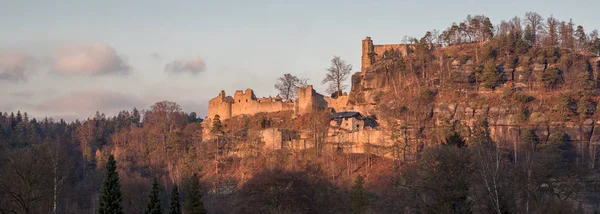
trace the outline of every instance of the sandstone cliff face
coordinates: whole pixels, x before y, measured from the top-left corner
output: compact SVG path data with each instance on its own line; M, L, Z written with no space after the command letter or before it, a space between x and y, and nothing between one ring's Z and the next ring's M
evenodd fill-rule
M414 83L405 69L399 67L399 64L393 60L382 60L367 68L363 72L358 72L352 75L351 81L350 104L377 104L383 93L395 90L401 90L398 88L410 88L410 85ZM577 86L577 75L581 73L589 73L593 81L600 81L600 57L595 57L589 58L578 56L568 63L568 67L560 63L538 63L534 62L524 66L520 65L514 68L504 64L498 64L498 69L504 73L504 84L526 90L543 90L539 81L541 73L550 67L556 67L560 69L562 74L562 79L566 88ZM475 85L473 74L476 68L475 64L472 59L462 63L457 60L450 60L448 67L451 75L456 74L466 81L468 81L471 86ZM519 61L533 60L522 56Z
M533 129L541 142L547 141L550 135L554 133L562 133L566 134L567 139L576 143L582 143L586 145L589 143L597 143L600 139L600 133L596 128L600 123L595 117L587 118L576 121L564 121L559 118L555 118L549 115L547 111L543 109L534 109L527 118L523 119L519 114L519 108L512 106L505 105L499 106L485 106L478 108L473 108L465 103L453 103L449 104L437 104L433 110L433 120L436 125L444 125L448 122L453 123L461 123L466 125L465 129L463 134L468 135L478 119L485 117L488 119L491 137L497 142L504 143L510 143L516 141L527 130Z
M364 72L358 72L352 75L351 81L350 102L353 104L375 104L380 100L378 100L382 94L391 90L403 81L401 78L402 74L396 63L390 60L379 62L365 70Z
M595 129L600 123L598 116L584 117L558 118L550 111L556 111L553 103L546 103L542 101L527 106L527 114L525 118L522 114L523 107L510 102L480 104L468 103L457 103L450 100L436 100L432 105L431 117L422 131L424 135L422 140L432 140L438 127L451 123L464 125L465 136L469 136L471 130L478 119L484 117L488 118L491 136L495 141L505 143L517 142L524 131L534 129L541 142L545 142L554 133L565 133L567 139L573 142L579 147L586 147L600 140L600 133ZM578 84L578 73L589 73L592 80L600 81L600 58L590 58L580 57L574 59L568 68L559 63L537 63L533 62L527 66L518 66L514 69L499 63L498 69L504 73L504 85L494 91L482 89L477 93L473 87L475 83L465 83L471 85L470 91L481 96L491 96L502 97L502 87L512 87L519 91L523 91L529 94L544 93L543 85L539 82L539 75L552 66L561 69L563 85L556 94L564 92L569 93L577 90ZM400 91L410 89L413 83L403 69L399 69L398 64L390 60L378 62L362 72L355 73L352 77L352 86L350 94L350 103L355 105L368 104L376 106L382 103L382 97L386 92ZM476 66L472 59L462 63L454 60L449 63L450 72L462 75L467 79L473 73ZM414 128L408 135L414 135ZM595 92L593 100L598 100ZM405 124L412 123L404 120ZM381 112L375 112L376 116Z

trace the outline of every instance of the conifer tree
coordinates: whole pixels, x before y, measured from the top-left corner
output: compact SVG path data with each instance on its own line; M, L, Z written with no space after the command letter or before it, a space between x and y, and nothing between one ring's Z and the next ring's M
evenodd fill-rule
M365 213L367 208L368 202L368 196L363 186L364 182L364 178L363 177L359 175L356 179L354 185L351 190L351 205L352 213L356 214Z
M482 86L493 90L501 84L502 77L502 73L497 68L494 61L493 60L489 60L484 66L483 71L481 76Z
M218 133L222 132L223 126L220 119L220 117L218 114L214 116L212 126L211 132Z
M101 187L100 205L98 213L101 214L123 214L123 209L121 203L122 197L120 189L119 176L116 170L116 162L113 155L110 155L106 167L106 176L102 188Z
M160 190L158 182L158 181L155 177L153 184L152 183L152 188L147 206L144 212L146 214L162 214L162 209L160 205L160 200L159 198L160 194Z
M460 148L466 147L466 143L464 139L458 133L454 132L454 134L450 136L445 139L444 145L450 146L454 146Z
M202 200L202 195L201 188L197 174L194 174L189 180L185 189L185 201L184 210L186 214L205 214L206 212Z
M170 204L169 208L170 208L169 214L182 214L181 209L180 201L179 196L179 190L177 184L175 184L172 190Z

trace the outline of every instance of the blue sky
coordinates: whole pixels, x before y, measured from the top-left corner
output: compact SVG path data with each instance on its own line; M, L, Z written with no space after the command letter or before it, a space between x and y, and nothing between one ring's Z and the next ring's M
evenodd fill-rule
M308 79L320 93L327 87L320 84L330 59L337 54L353 65L356 71L360 68L361 40L366 36L371 36L375 43L399 43L405 35L420 37L428 30L435 29L443 30L453 22L459 22L469 15L483 14L489 16L495 25L516 15L521 17L528 11L536 11L546 18L552 14L561 21L571 19L589 31L600 28L598 11L600 1L440 1L436 0L426 1L267 1L263 0L245 1L36 1L2 1L0 12L0 111L24 110L34 117L48 116L67 119L86 118L97 110L111 114L122 109L145 108L160 100L176 101L188 112L194 111L204 117L208 100L223 89L230 95L237 89L253 88L258 97L278 94L272 86L277 77L287 72ZM176 65L169 72L164 71L167 64ZM9 70L18 76L1 76Z

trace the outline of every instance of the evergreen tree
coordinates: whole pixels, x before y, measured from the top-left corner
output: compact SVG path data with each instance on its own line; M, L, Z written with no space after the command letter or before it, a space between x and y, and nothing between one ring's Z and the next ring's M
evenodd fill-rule
M185 201L184 210L186 214L205 214L206 212L202 200L202 195L201 188L197 174L194 174L189 180L185 189Z
M466 142L458 133L454 132L454 134L450 136L445 139L444 145L450 146L454 146L460 148L466 147L467 146Z
M132 114L131 121L132 123L138 125L136 124L140 123L141 116L139 111L138 109L134 107L133 111L132 109Z
M482 86L486 87L490 89L494 89L500 85L501 83L502 78L502 74L497 68L494 61L493 60L489 60L484 66L481 77L482 85Z
M159 198L160 194L160 190L158 182L159 181L155 178L153 183L152 185L152 189L149 197L149 201L146 208L144 212L146 214L162 214L162 209L160 205L160 200Z
M170 204L169 208L170 208L169 214L182 214L181 209L181 207L179 199L179 190L177 185L175 184L172 190Z
M217 133L221 133L223 128L223 126L220 119L220 117L218 114L214 116L212 123L212 127L211 132Z
M100 201L99 214L123 214L123 209L121 205L122 196L121 193L118 173L116 170L116 162L113 155L110 155L106 166L106 175L101 191Z
M356 178L354 186L352 187L350 195L351 199L351 205L352 213L357 214L366 213L367 208L368 204L368 195L366 191L363 186L364 182L364 178L360 175Z
M554 89L558 88L562 82L562 72L557 68L553 67L549 67L549 68L541 72L541 75L538 76L540 82L542 82L543 86L547 89L553 90Z

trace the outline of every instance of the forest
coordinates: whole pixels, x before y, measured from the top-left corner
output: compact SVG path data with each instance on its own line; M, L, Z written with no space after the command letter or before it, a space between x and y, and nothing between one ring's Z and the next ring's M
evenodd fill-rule
M580 130L600 119L598 92L600 39L597 30L589 31L571 21L560 21L552 16L544 18L532 11L495 25L484 15L470 16L442 31L432 30L419 39L405 36L404 43L414 44L409 54L404 56L392 50L386 53L374 67L383 66L392 74L402 78L404 82L391 84L390 89L375 96L380 127L391 139L389 146L380 148L386 155L374 152L358 153L345 152L340 142L326 142L331 112L317 111L292 118L292 112L264 113L225 120L205 120L193 112L184 112L176 102L159 101L147 109L123 110L114 116L98 112L91 118L73 121L48 118L19 111L0 113L0 213L398 213L592 213L600 211L600 176L597 165L598 139L577 140L565 130L549 131L552 123L568 123ZM432 117L434 105L450 102L477 102L479 106L512 106L520 134L507 141L489 128L503 115L481 114L470 124L460 120L439 120ZM269 128L282 128L308 133L311 148L300 150L265 150L259 131ZM285 73L275 86L286 97L294 97L292 88L304 86L308 80ZM334 79L329 72L322 83L332 83L329 92L342 94L344 79ZM335 56L330 71L335 71L334 67L353 68ZM456 72L453 63L473 65L467 72ZM364 103L371 98L355 96L351 102ZM538 118L546 118L545 122L536 122ZM544 69L533 69L540 64Z

